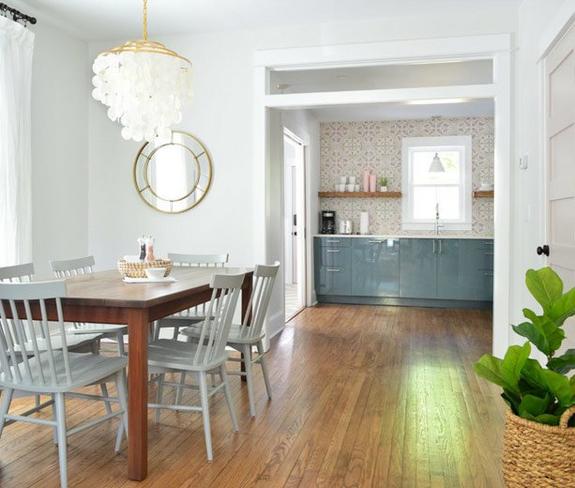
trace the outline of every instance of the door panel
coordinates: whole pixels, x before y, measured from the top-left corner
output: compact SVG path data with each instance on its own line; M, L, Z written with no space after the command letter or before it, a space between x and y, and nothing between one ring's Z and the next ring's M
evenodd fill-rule
M575 26L571 26L566 35L559 41L545 58L546 98L546 145L547 155L546 162L547 184L547 234L549 249L548 264L553 267L564 280L566 290L575 285L575 225L574 221L575 209ZM567 338L572 337L575 330L574 319L569 319L567 326ZM574 346L575 341L567 339L564 343L563 349Z
M437 244L435 239L409 239L400 239L400 297L405 298L436 298L437 294L437 285L436 281L437 271L436 248Z
M381 239L355 238L352 244L352 295L358 296L381 297L399 297L399 239Z
M438 270L437 275L437 297L445 299L459 299L461 294L460 273L460 239L437 239Z

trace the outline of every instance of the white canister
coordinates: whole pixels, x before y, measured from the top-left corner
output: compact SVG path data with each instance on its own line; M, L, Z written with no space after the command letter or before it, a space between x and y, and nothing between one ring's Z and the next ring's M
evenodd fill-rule
M346 176L342 176L340 177L339 178L339 183L344 185L347 184L347 178Z
M345 185L347 193L348 192L353 192L355 187L355 185L353 184L348 184L346 185Z
M355 185L356 183L356 178L355 176L352 176L348 177L348 182L351 184Z
M368 212L364 211L360 213L360 234L365 235L369 234L369 216Z

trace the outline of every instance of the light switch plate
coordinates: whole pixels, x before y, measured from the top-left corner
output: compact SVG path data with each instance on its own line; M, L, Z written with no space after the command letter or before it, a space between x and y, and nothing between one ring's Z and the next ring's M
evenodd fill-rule
M520 157L519 162L519 168L523 170L526 170L528 167L528 155L524 155Z

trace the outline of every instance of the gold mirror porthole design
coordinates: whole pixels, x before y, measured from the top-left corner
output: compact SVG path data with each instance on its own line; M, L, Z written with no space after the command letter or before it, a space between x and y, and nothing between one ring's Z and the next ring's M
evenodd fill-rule
M200 203L207 193L211 185L213 168L211 157L205 145L196 137L190 133L173 130L170 141L155 144L147 142L139 149L134 162L133 171L134 182L137 192L147 205L161 212L174 214L188 211Z

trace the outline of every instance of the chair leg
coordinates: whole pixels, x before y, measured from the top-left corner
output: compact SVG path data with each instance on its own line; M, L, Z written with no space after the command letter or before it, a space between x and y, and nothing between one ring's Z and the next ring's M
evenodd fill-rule
M200 395L202 411L203 423L205 439L206 449L208 461L213 461L212 445L210 423L209 407L209 403L207 383L207 376L205 372L199 372L199 379Z
M182 403L182 397L184 389L182 386L178 386L177 388L176 386L176 394L175 405L181 405ZM185 385L186 383L186 373L182 372L180 376L180 385Z
M243 348L243 359L245 367L246 378L247 384L250 414L253 418L256 416L254 396L254 393L252 361L251 346L246 344Z
M260 340L257 345L258 355L260 356L259 360L262 370L264 380L269 400L273 399L272 398L272 392L271 385L268 374L266 359L264 353L264 349L263 344Z
M127 395L125 377L125 371L123 370L118 372L116 378L116 383L117 395L119 400L120 406L124 413L121 417L116 439L115 452L119 454L124 431L127 438L128 434L128 414Z
M109 398L109 394L108 391L107 386L105 383L101 383L100 386L101 392L103 397ZM106 400L104 400L106 412L107 414L111 414L112 410L110 401Z
M174 327L174 330L172 339L175 341L178 339L179 333L179 327Z
M57 413L55 399L55 395L51 393L51 398L53 402L52 407L53 414L53 418L54 422L57 422ZM57 424L53 429L53 441L54 445L58 445L58 433Z
M120 356L125 356L124 336L124 335L122 331L118 331L117 334L118 352Z
M163 398L163 394L165 375L164 373L163 373L159 375L158 381L157 392L156 403L158 404L162 404ZM157 408L155 414L155 421L157 425L160 421L161 408Z
M13 394L13 389L4 389L2 393L0 405L0 438L5 424L5 417L8 413L12 398Z
M228 377L226 372L225 365L220 366L220 375L224 388L223 386L226 401L230 417L232 422L233 429L236 433L239 430L236 416L234 406L233 406L231 393L229 387Z
M40 407L41 403L41 399L40 394L35 394L35 408L38 409Z
M59 466L60 464L60 480L61 488L67 488L67 448L66 429L65 406L64 393L55 393L56 416L58 436Z

